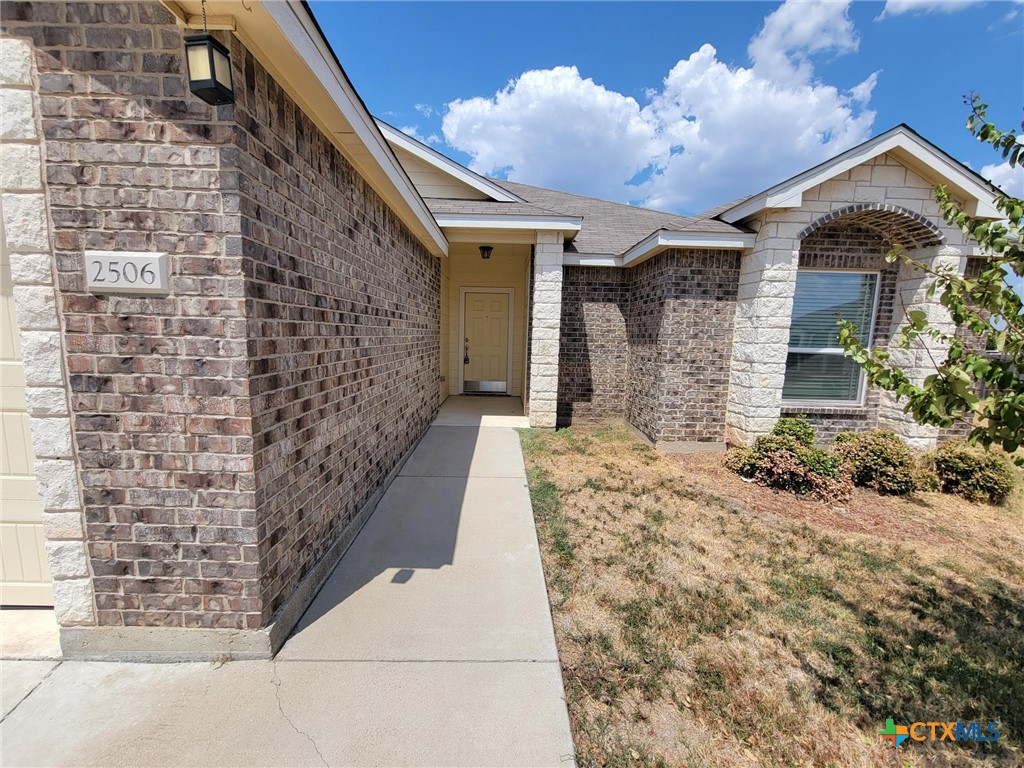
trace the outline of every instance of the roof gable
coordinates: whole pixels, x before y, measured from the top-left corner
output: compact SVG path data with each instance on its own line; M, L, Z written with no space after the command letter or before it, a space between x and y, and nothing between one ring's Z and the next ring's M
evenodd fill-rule
M748 219L763 210L774 208L794 208L803 205L803 193L878 156L888 153L922 177L935 184L946 184L955 196L965 201L965 208L970 215L982 218L998 218L1002 216L993 204L996 191L992 185L972 170L960 163L905 125L900 125L802 173L741 201L721 212L717 217L726 222L735 223Z
M524 202L520 197L439 153L392 126L378 119L377 124L420 193L425 198L438 198L480 200L492 200L500 202Z

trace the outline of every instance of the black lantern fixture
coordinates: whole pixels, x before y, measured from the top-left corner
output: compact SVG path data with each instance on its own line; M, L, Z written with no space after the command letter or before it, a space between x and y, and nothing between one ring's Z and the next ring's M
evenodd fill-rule
M208 104L219 105L234 103L234 96L229 50L209 34L206 28L206 5L204 0L202 6L204 30L202 34L188 35L184 39L190 91Z
M490 259L491 255L493 251L493 246L484 245L479 247L479 249L482 259L486 260Z

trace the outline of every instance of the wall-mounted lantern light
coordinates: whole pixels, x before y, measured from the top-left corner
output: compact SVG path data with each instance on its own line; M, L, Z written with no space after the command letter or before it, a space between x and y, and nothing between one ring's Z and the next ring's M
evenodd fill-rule
M493 246L484 245L479 247L479 249L482 259L486 260L490 258L493 251Z
M212 105L222 105L234 102L233 86L229 50L205 31L201 34L191 35L184 37L189 78L189 90L204 101Z

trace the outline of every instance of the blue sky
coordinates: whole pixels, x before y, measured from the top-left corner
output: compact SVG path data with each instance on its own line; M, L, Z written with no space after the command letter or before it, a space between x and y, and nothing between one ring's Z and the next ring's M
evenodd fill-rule
M762 189L902 122L1017 194L1024 194L1024 179L965 133L963 94L979 90L992 106L991 115L1005 126L1019 126L1024 95L1024 3L892 0L887 3L762 2L520 2L314 2L310 5L347 72L372 112L479 172L565 190L685 212L701 210Z

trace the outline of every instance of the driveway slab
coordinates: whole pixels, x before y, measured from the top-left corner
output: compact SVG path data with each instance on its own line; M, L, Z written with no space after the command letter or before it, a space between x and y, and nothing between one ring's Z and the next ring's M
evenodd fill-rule
M60 662L48 661L36 661L2 660L0 664L0 707L2 711L1 717L5 717L49 675Z
M572 750L560 697L561 683L557 665L472 663L376 663L236 662L217 666L206 664L126 664L67 661L0 726L0 764L6 766L372 766L553 766L571 764Z

